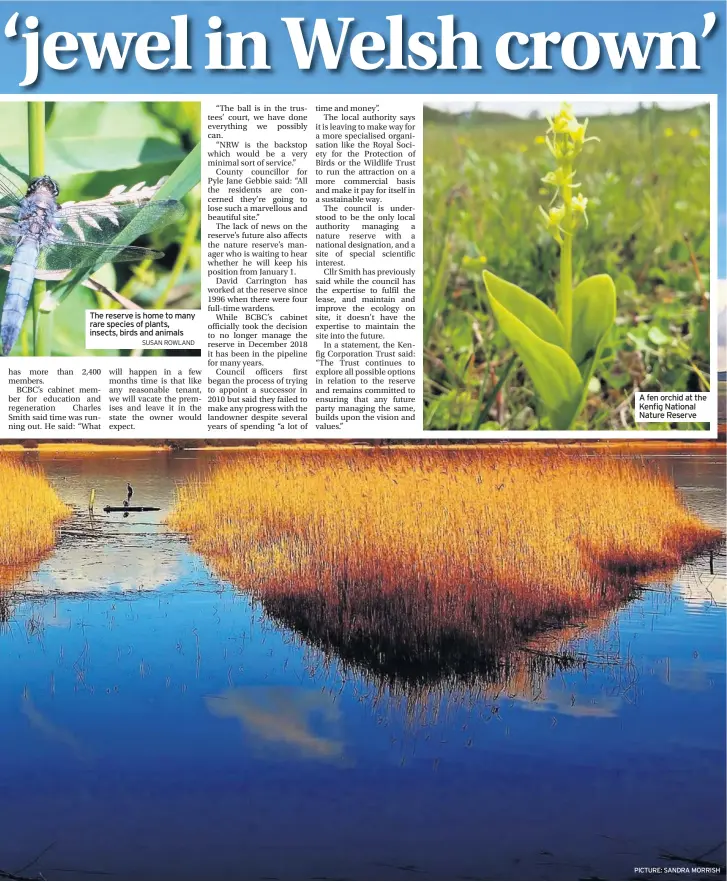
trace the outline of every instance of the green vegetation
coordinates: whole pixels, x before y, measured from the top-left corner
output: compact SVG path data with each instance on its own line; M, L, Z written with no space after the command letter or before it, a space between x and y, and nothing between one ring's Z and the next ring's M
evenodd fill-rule
M198 102L97 102L17 102L2 104L4 126L0 132L0 170L24 191L28 178L46 172L58 182L60 189L59 203L101 198L118 186L129 188L142 182L152 186L163 177L170 177L155 197L182 200L188 213L181 220L148 233L133 222L113 241L117 244L138 244L164 251L164 259L137 264L106 264L92 272L96 284L89 286L88 277L93 267L69 274L62 282L53 277L35 282L33 304L12 355L50 354L57 355L130 355L126 350L85 350L85 309L156 308L198 308L200 304L200 161L199 157L200 109ZM7 273L0 273L0 303L7 283ZM133 354L153 355L158 353L148 350Z
M425 243L424 255L425 427L431 429L632 429L634 391L704 391L709 385L709 117L707 107L677 112L645 107L629 115L591 118L587 132L600 142L583 141L578 151L575 179L554 181L562 162L547 148L545 121L478 112L455 115L428 108L425 112L424 207ZM578 330L579 285L594 285L593 275L616 292L616 316L611 325L605 312L592 342L584 348ZM577 365L572 384L562 383L564 407L551 397L555 384L571 375L550 356L533 360L522 340L522 328L543 345L556 318L564 333L556 354ZM553 227L551 216L582 194L588 197ZM552 374L546 383L537 373L537 362ZM583 303L603 303L603 290ZM668 424L648 423L638 428L665 429ZM677 428L698 428L702 424L684 423Z

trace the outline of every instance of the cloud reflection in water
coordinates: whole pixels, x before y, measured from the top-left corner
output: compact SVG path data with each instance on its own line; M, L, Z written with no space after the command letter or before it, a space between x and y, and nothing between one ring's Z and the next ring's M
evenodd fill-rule
M298 756L312 759L341 761L344 753L344 744L340 737L340 711L334 706L332 697L317 691L281 686L233 688L217 695L208 696L205 700L208 710L217 717L238 719L245 732L251 736L258 745L283 749ZM334 731L328 735L320 734L313 729L317 722Z

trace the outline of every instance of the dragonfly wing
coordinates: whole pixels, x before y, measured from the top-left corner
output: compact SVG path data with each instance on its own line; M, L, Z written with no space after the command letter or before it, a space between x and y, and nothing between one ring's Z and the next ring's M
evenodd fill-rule
M158 227L164 226L184 215L184 207L177 200L135 201L128 199L117 204L110 196L103 199L79 203L70 203L59 208L55 217L55 230L44 245L40 266L46 270L77 269L112 262L124 262L160 258L162 253L151 249L129 245L132 241Z
M0 208L0 260L4 263L11 262L19 239L18 230L13 218L5 215Z
M14 241L8 242L0 240L0 267L9 266L13 261L16 249L16 242Z
M5 209L12 207L17 207L25 195L12 180L0 170L0 212Z
M117 246L82 242L75 238L66 238L61 236L56 238L42 250L38 269L53 272L72 270L95 265L99 266L111 262L128 262L149 259L159 259L164 253L151 249L134 246Z
M112 204L118 206L122 204L131 204L138 208L155 198L163 184L167 181L168 177L163 177L156 184L147 186L143 181L127 189L125 185L119 185L113 188L107 195L86 201L62 203L61 208L78 209L83 209L87 207L96 207L102 204Z
M130 242L156 228L162 227L182 217L184 213L184 207L177 200L158 200L141 204L129 202L119 204L104 200L76 203L63 206L56 213L56 224L60 237L90 244L105 244L116 238L122 230L127 229L132 236Z

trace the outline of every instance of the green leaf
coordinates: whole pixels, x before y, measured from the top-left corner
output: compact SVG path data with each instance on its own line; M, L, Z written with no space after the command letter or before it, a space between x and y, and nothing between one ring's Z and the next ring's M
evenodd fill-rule
M608 385L610 387L617 390L623 389L633 381L629 373L620 373L610 372L605 374L604 378Z
M488 293L492 297L496 298L501 305L509 312L515 315L533 331L539 338L565 349L565 334L561 323L556 314L541 301L521 288L500 278L488 271L484 271L483 276Z
M170 101L168 102L149 102L146 106L147 110L165 125L189 136L195 144L199 141L201 130L201 106L199 102Z
M56 102L46 126L46 169L61 185L63 198L68 198L72 177L100 171L115 171L178 162L184 153L175 134L139 102L92 102ZM27 125L25 121L26 104L21 102L3 104L3 125L0 129L0 151L7 165L27 172Z
M473 336L472 321L464 311L456 311L450 316L442 332L443 336L446 338L447 346L456 352L466 351L471 354L473 343Z
M199 291L201 276L199 268L191 268L183 272L178 278L168 301L168 308L193 308L193 301ZM165 275L157 279L150 285L142 280L132 279L128 289L130 299L143 308L151 308L165 289L169 281ZM99 279L100 271L93 274L95 279Z
M648 339L656 346L662 347L671 341L671 337L667 335L657 326L652 326L648 332Z
M532 296L523 291L525 298L514 292L521 290L488 273L484 273L490 306L496 321L523 362L538 395L555 429L568 429L579 410L583 394L583 388L579 371L574 361L562 347L538 335L499 300L498 293L507 290L506 299L512 305L525 304L525 313L531 318L536 312L530 308ZM546 328L552 333L555 325L545 320L538 323L538 329Z
M175 199L180 200L200 182L201 176L201 146L197 144L158 191L155 195L154 199Z
M610 276L602 274L589 277L576 286L573 292L572 356L579 368L584 384L587 385L599 357L604 340L614 321L616 314L616 288Z
M690 327L694 350L703 356L708 360L710 346L709 333L709 310L702 309L693 317L690 323Z
M622 272L615 278L615 284L617 295L625 295L632 296L638 294L638 288L636 283L626 272Z

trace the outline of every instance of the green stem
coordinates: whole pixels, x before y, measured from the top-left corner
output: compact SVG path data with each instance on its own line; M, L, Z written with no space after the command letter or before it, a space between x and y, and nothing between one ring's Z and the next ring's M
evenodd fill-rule
M572 332L572 300L573 280L572 257L573 233L573 220L571 203L572 197L571 177L573 170L571 161L563 162L565 182L562 186L562 194L565 210L562 226L563 230L563 240L560 253L560 291L558 313L565 332L566 351L571 352Z
M191 249L195 242L201 216L199 204L196 204L189 219L182 244L173 267L163 290L152 308L161 310L165 308L169 295L175 286L188 261Z
M34 101L27 104L29 174L31 179L42 176L45 171L45 102L39 101ZM46 284L44 280L36 279L33 284L32 296L33 310L33 354L37 356L50 356L52 351L53 320L51 312L43 313L40 308L46 298Z

